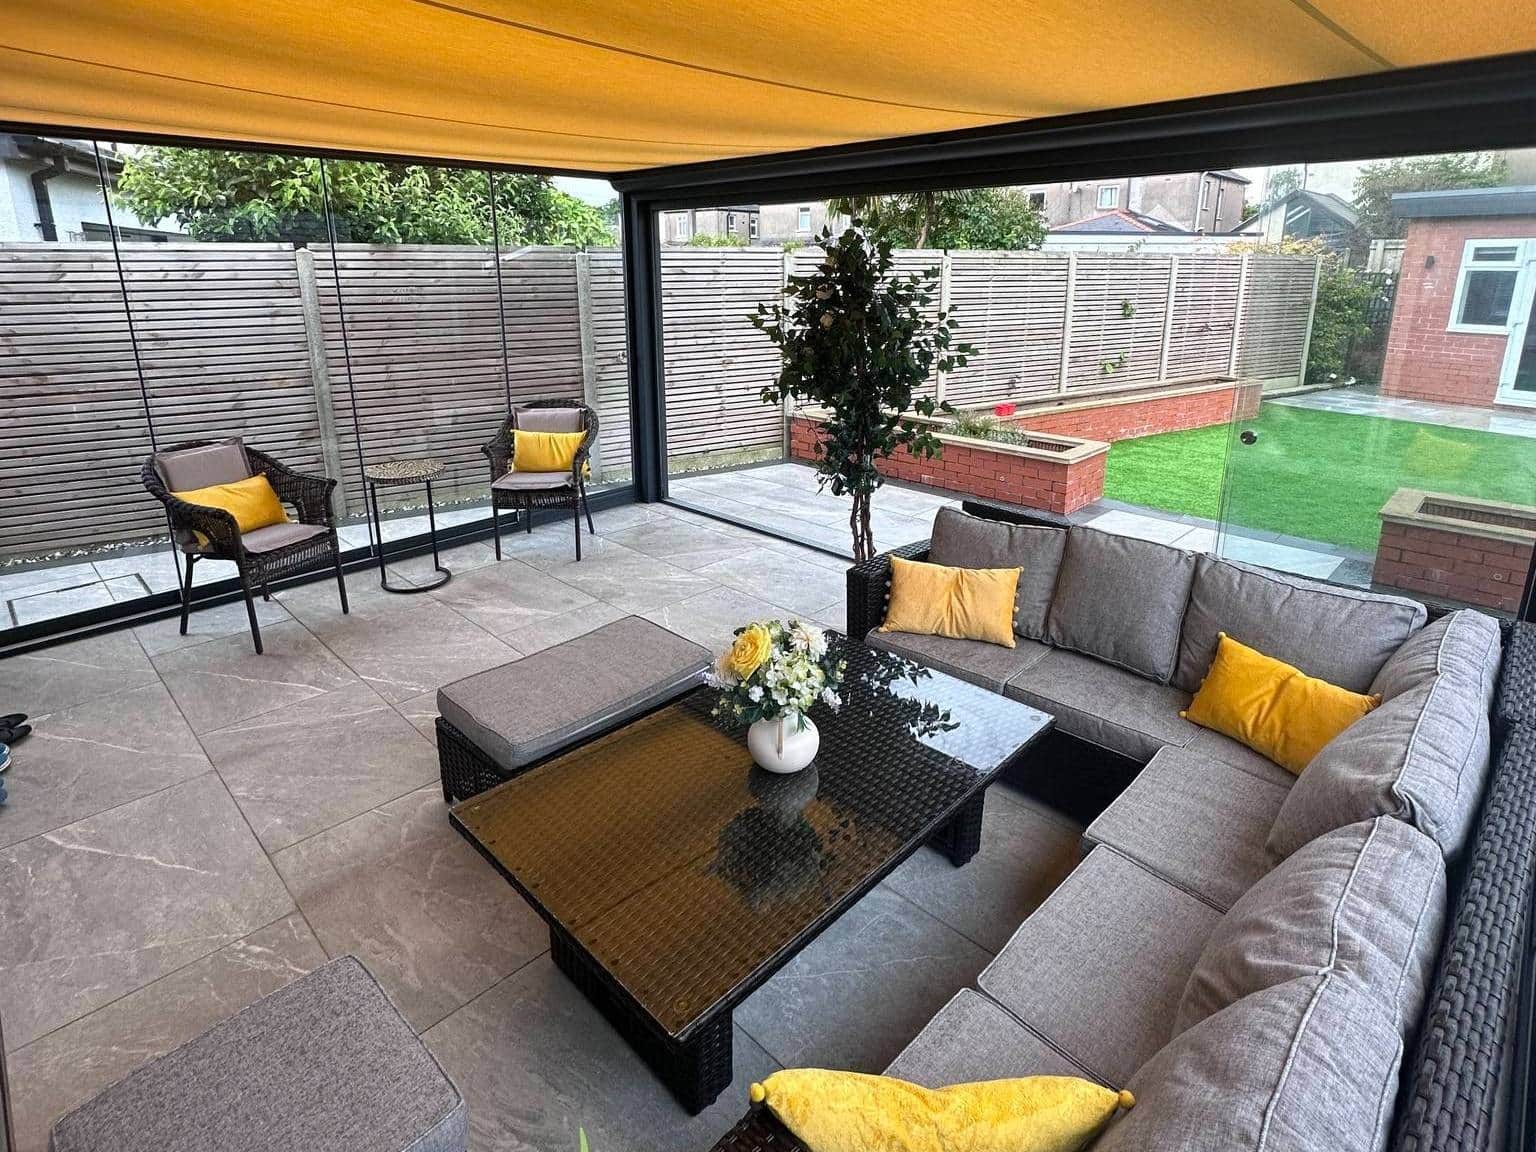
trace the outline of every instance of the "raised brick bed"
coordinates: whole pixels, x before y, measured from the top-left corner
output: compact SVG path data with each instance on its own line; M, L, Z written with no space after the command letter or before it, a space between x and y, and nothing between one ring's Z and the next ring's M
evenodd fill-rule
M1029 431L1090 439L1112 443L1119 440L1228 423L1231 419L1250 419L1258 413L1262 390L1260 383L1220 379L1123 394L1112 394L1020 404L1006 422Z
M1101 499L1109 444L1073 437L1042 434L1024 446L962 437L940 432L941 455L932 459L915 458L904 450L882 463L880 472L888 478L1065 514ZM813 410L796 414L791 421L791 458L814 463L821 419Z
M1536 541L1536 508L1400 488L1381 510L1382 530L1372 577L1379 585L1512 613L1517 610Z

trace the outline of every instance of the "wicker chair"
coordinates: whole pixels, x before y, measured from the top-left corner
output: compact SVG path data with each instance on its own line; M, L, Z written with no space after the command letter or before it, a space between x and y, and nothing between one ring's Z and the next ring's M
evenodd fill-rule
M264 599L270 599L270 581L325 567L334 568L343 615L349 610L336 530L330 504L334 479L299 474L236 438L217 441L189 441L159 452L147 459L141 474L144 487L167 508L174 542L186 557L181 603L180 633L187 634L195 562L203 558L235 563L244 595L255 651L260 655L263 647L252 591L259 588ZM258 474L265 475L280 499L298 512L298 521L264 527L242 534L228 511L184 502L175 493L242 480Z
M573 517L577 561L581 559L580 519L584 511L590 533L595 533L585 487L587 464L598 433L598 414L590 407L569 399L532 400L516 407L495 438L481 448L490 462L493 523L496 559L502 559L499 511L505 508L517 509L522 515L526 532L532 532L532 510L536 507L570 507ZM576 453L570 472L518 472L513 469L515 430L547 432L581 432L585 435Z

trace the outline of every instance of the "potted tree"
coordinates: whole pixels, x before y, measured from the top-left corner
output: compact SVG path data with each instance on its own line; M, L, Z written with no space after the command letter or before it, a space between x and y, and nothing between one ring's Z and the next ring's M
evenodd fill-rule
M891 243L868 235L857 222L835 239L829 229L821 235L824 257L812 275L789 277L783 302L760 306L750 319L779 349L783 365L775 382L762 390L764 403L782 404L786 399L818 406L829 412L817 450L819 476L835 495L851 495L850 523L855 561L867 560L875 554L870 515L872 493L884 482L877 465L900 448L927 459L939 454L941 444L927 426L904 418L911 412L931 417L942 405L917 393L933 375L965 364L972 347L952 341L956 324L949 312L930 312L938 294L938 268L907 276L892 276Z

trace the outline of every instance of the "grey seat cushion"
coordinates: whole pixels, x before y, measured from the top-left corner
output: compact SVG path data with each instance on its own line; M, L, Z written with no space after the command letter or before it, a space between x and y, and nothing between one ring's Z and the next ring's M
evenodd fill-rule
M707 649L641 617L629 616L514 662L467 677L438 689L439 714L505 770L518 769L577 741L606 730L693 687L711 659Z
M525 431L568 433L585 431L583 412L577 408L524 408L514 410L515 428Z
M1406 824L1389 816L1340 828L1306 844L1262 878L1237 901L1212 932L1189 978L1174 1024L1179 1032L1250 994L1297 977L1331 971L1380 1005L1405 1034L1419 1018L1447 907L1445 866L1436 843Z
M253 471L241 440L237 438L231 438L199 447L161 452L154 457L155 469L170 492L185 492L221 484L233 483L252 477Z
M326 526L293 522L289 522L256 529L242 535L241 541L247 552L258 554L269 553L308 540L327 535L329 530Z
M572 486L572 476L571 472L527 472L511 471L493 481L492 487L501 490L545 490Z
M1166 746L1182 747L1200 730L1178 715L1191 701L1186 693L1076 652L1052 651L1009 680L1003 691L1008 695L1054 715L1062 731L1138 761L1146 761Z
M935 516L928 559L932 563L953 567L974 568L1020 568L1020 575L1015 599L1014 630L1020 636L1039 641L1045 639L1047 617L1067 536L1066 529L1041 526L1017 525L985 519L948 507L940 509Z
M962 989L940 1010L885 1070L886 1075L934 1089L971 1082L1041 1075L1091 1078L1093 1073L1073 1063L983 995L970 989Z
M1490 701L1499 652L1499 630L1490 619L1476 612L1451 615L1422 630L1399 662L1382 670L1382 683L1396 694L1327 743L1302 773L1278 815L1268 841L1269 856L1276 862L1316 837L1339 826L1383 814L1407 820L1436 841L1448 860L1458 856L1470 831L1488 773L1490 749Z
M51 1136L51 1152L222 1152L464 1152L467 1139L466 1106L458 1091L358 959L345 956L306 975L239 1012L181 1048L146 1065L58 1121Z
M866 641L870 647L894 653L999 693L1008 680L1036 664L1051 651L1047 645L1021 638L1013 649L978 641L893 632L885 633L876 629L867 634Z
M1297 776L1260 753L1237 741L1210 729L1200 728L1185 747L1190 753L1216 760L1288 789L1292 786Z
M1047 639L1055 646L1076 650L1166 684L1174 672L1182 623L1195 570L1196 554L1174 547L1083 527L1071 528L1047 621Z
M1335 974L1303 977L1250 995L1177 1036L1142 1068L1128 1085L1138 1101L1093 1145L1097 1152L1377 1152L1386 1146L1403 1045L1394 1021Z
M1222 914L1112 850L1097 847L1024 923L977 980L981 989L1048 1042L1107 1085L1122 1088L1138 1068L1171 1038L1173 1018L1205 941Z
M1105 844L1223 912L1269 870L1264 840L1289 789L1238 768L1180 749L1167 748L1157 754L1132 783L1084 832L1087 845Z
M1286 574L1202 555L1198 562L1182 632L1174 683L1190 692L1197 691L1215 655L1220 631L1246 645L1299 668L1304 673L1363 694L1390 655L1425 621L1425 608L1414 600L1325 585Z

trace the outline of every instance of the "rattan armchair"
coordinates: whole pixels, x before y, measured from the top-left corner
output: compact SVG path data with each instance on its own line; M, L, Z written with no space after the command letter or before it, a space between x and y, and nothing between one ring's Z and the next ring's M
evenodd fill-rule
M181 596L180 633L187 634L195 563L200 560L223 560L237 565L256 653L264 651L253 596L257 589L269 600L271 581L327 567L334 568L343 615L349 609L331 500L336 480L298 473L237 439L218 441L188 441L154 454L143 465L142 481L146 489L167 508L174 542L186 559ZM297 512L298 520L241 533L232 514L221 509L185 502L175 493L245 479L264 474L281 500Z
M584 511L590 533L595 533L586 492L586 471L599 428L598 415L591 407L569 399L541 399L518 405L494 438L481 448L490 462L493 527L496 559L501 560L500 509L509 508L520 511L526 532L532 532L532 512L535 507L570 507L574 523L576 559L581 560L581 519ZM582 432L584 436L568 472L519 472L514 469L515 430L548 432Z

